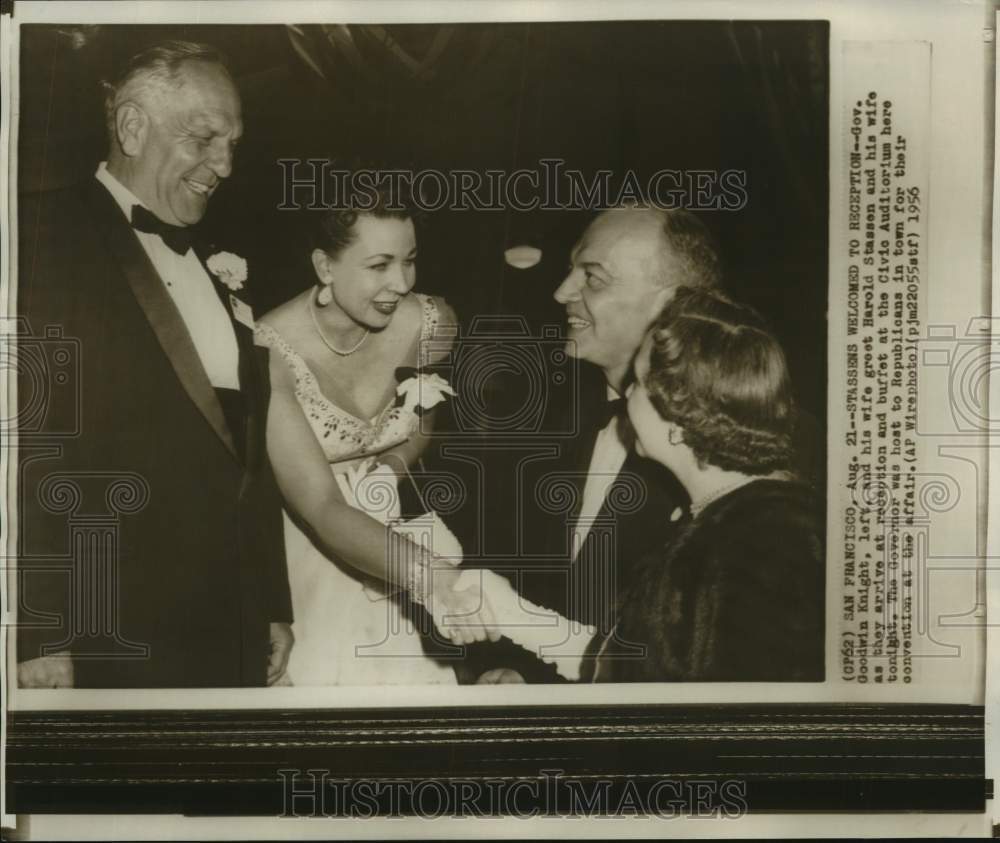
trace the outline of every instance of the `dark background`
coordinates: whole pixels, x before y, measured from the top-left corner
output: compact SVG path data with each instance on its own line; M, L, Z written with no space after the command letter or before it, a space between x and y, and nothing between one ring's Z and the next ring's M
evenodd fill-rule
M302 240L309 212L278 211L283 185L277 158L329 157L417 169L538 169L541 157L560 157L570 169L634 171L643 181L660 169L746 170L749 201L743 211L705 213L721 244L730 291L768 316L788 352L799 401L814 417L824 420L826 386L828 27L825 22L735 22L731 21L351 26L22 26L19 190L54 189L88 177L106 153L100 87L135 50L161 38L176 37L211 42L228 55L243 96L245 131L233 175L213 199L204 226L249 260L255 278L268 279L254 288L258 310L280 303L313 281ZM587 211L441 211L428 214L421 227L418 289L443 295L456 307L464 324L481 314L523 313L533 328L562 321L562 310L550 297L565 272L569 250L591 216ZM512 269L503 262L503 249L523 242L542 247L543 261L529 270Z

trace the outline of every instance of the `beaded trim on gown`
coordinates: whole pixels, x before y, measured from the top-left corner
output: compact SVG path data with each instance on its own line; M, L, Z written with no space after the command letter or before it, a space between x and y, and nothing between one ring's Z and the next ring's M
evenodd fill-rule
M318 686L336 685L431 684L458 684L452 667L425 654L420 633L401 608L395 589L323 554L286 513L285 518L285 542L294 616L295 642L286 672L291 684ZM420 419L410 405L397 406L392 400L371 420L360 419L333 403L321 392L318 381L304 360L271 325L258 324L255 331L257 342L279 353L294 375L295 394L324 453L348 503L384 522L399 515L399 504L390 472L373 474L360 483L348 482L350 468L363 458L404 442L417 428ZM439 322L440 312L433 297L416 294L423 310L416 362L418 368L427 364L425 349Z

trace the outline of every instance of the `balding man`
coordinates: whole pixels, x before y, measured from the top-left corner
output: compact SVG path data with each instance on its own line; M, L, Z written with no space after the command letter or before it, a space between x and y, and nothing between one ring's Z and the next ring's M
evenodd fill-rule
M600 371L602 383L583 396L579 412L580 431L568 465L579 479L578 509L571 514L572 531L553 530L549 550L569 561L566 572L557 571L548 589L549 606L585 624L606 628L611 621L615 597L630 564L663 541L671 526L665 515L686 501L681 487L668 471L634 454L620 412L634 357L648 328L679 286L715 286L719 279L719 260L707 228L690 212L634 207L608 210L594 219L571 252L570 272L553 295L565 307L567 322L566 352Z
M545 520L544 559L526 561L518 573L518 588L528 600L607 633L613 625L615 602L631 566L650 550L661 546L673 528L668 514L686 502L686 494L668 469L638 456L630 446L628 426L622 424L623 399L633 360L647 330L679 286L715 286L720 279L719 259L711 236L702 222L690 212L633 207L607 210L593 220L571 252L570 271L553 295L565 308L567 323L566 353L589 365L583 367L581 401L572 410L578 435L563 451L557 468L543 463L537 489L525 491L524 500L546 499L546 482L568 479L577 487L573 510ZM506 666L484 672L479 681L556 681L554 671L510 647L505 653L498 647L480 663Z
M23 439L19 564L23 598L19 610L19 681L22 687L174 687L263 685L281 678L291 643L291 613L283 545L280 501L265 451L266 357L252 345L252 317L239 289L255 280L234 255L213 256L194 235L212 197L232 171L234 150L243 132L239 93L220 55L210 46L177 41L158 44L134 56L106 94L109 155L86 183L74 189L22 200L18 309L37 335L50 325L78 344L79 382L78 435L58 441L59 452L32 452L32 440ZM100 542L78 541L79 530L93 529L94 519L104 519L105 531ZM53 494L53 477L75 489L76 498Z

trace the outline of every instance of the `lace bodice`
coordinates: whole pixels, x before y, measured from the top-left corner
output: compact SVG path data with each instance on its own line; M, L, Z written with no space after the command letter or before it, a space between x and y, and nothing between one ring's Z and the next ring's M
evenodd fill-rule
M294 377L296 397L329 462L336 463L380 452L400 444L410 437L419 424L419 418L413 410L404 406L395 406L395 395L375 417L369 420L360 419L331 401L321 392L317 378L304 360L273 327L259 322L254 331L258 343L278 352L288 365ZM417 367L427 366L430 346L427 341L434 335L440 320L440 313L434 298L415 293L422 306L420 341L417 345Z

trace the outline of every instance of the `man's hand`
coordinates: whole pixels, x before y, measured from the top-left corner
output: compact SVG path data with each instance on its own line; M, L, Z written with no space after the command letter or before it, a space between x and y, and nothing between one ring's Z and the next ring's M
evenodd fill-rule
M490 604L480 588L481 572L475 569L462 570L448 565L439 563L433 570L432 579L433 592L428 607L438 629L455 644L464 645L489 640L493 642L499 641L501 634Z
M72 688L74 684L74 670L70 653L63 652L49 656L36 658L19 663L17 667L18 686L22 688Z
M291 650L294 644L294 635L289 624L285 623L270 623L270 651L267 675L267 685L272 686L282 678L286 670Z

